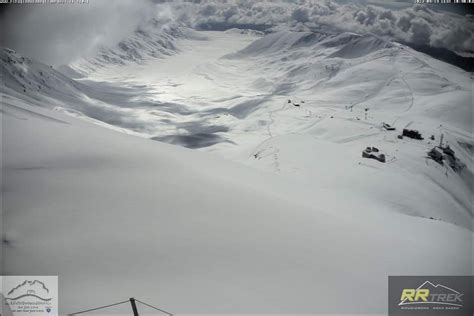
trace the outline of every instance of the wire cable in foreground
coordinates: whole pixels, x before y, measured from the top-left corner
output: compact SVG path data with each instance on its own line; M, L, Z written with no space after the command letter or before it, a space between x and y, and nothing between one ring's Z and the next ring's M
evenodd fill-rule
M146 303L141 301L137 299L134 299L138 302L149 307L159 311L170 316L173 316L173 314L158 308Z
M67 315L75 315L84 313L97 310L106 308L122 304L127 303L129 303L129 300L125 300L127 301L124 301L117 303L107 305L91 309L78 312L70 314Z

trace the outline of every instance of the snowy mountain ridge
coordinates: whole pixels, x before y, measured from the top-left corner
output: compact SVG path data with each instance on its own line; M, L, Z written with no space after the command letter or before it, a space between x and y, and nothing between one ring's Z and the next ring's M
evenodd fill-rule
M86 75L98 69L113 65L125 65L129 63L141 63L147 58L164 58L179 52L175 42L179 39L191 38L197 40L206 40L205 36L199 35L191 29L181 25L170 23L164 24L156 19L152 19L145 24L141 26L135 31L133 35L110 47L102 47L94 56L82 59L71 64L69 67L83 75Z
M381 49L393 47L392 43L374 34L368 34L362 35L350 32L346 32L336 35L317 32L303 32L279 31L268 35L254 42L247 47L236 54L236 56L243 55L253 56L261 54L279 53L302 47L314 49L334 47L338 49L331 55L327 55L330 57L355 58L370 54Z

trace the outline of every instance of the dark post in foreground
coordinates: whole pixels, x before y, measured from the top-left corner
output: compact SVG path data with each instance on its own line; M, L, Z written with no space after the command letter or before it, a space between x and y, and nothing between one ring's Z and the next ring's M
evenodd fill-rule
M130 297L130 302L132 307L133 313L134 316L139 316L138 311L136 305L135 299L132 297L131 299Z

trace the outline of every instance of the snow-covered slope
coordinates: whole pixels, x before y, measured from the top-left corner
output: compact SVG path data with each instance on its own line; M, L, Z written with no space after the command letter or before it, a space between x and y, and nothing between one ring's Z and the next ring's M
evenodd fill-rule
M55 99L71 101L79 98L80 92L80 84L66 76L56 71L52 67L35 61L30 58L23 56L8 48L0 48L0 70L2 77L2 84L0 88L3 93L14 94L25 96L39 100L43 96L50 96Z
M236 54L231 56L242 56L268 55L274 53L280 53L298 45L302 43L307 44L304 46L308 46L321 38L325 36L319 34L307 32L298 32L282 31L278 32L269 34L262 38L255 41L249 45L245 48L241 50Z
M372 34L366 34L368 35L360 36L362 35L356 36L350 41L341 46L338 50L328 57L339 57L349 59L362 57L375 52L379 50L393 47L393 44Z
M2 116L4 137L3 150L3 275L59 275L60 313L70 313L123 300L133 296L175 313L386 313L387 275L463 275L472 273L471 231L442 221L407 216L394 211L391 206L354 191L301 185L295 181L235 164L213 155L118 133L62 114L30 105L14 97L3 95ZM106 313L127 313L130 306L123 310L117 308L102 311ZM366 169L377 178L378 170ZM321 148L331 152L335 146ZM376 181L367 175L365 181Z
M2 77L2 85L0 85L0 92L6 95L20 97L27 100L31 103L39 106L69 113L71 115L94 121L99 124L128 133L143 135L151 127L148 119L141 116L140 109L161 106L162 111L166 112L172 105L171 103L163 104L159 102L150 103L145 100L150 93L145 85L126 85L118 83L98 82L90 82L86 80L74 80L52 67L41 63L30 58L23 56L8 48L0 48L0 69Z
M147 40L161 35L137 35L126 41L126 47L115 47L69 68L87 75L75 81L51 68L8 50L1 51L3 136L4 198L4 274L60 274L61 311L69 313L134 296L176 313L385 313L387 275L459 275L472 273L472 147L472 75L397 43L388 42L374 35L283 32L268 34L234 30L226 32L193 32L196 37L162 35L171 41L166 54L153 55L157 48ZM427 158L427 152L440 142L441 135L465 167L458 171ZM362 149L375 146L386 156L386 163L362 157ZM397 138L404 127L421 131L425 139ZM382 121L393 125L397 131L382 129ZM116 133L112 128L142 136L142 138ZM198 149L194 151L160 142Z
M446 221L472 229L472 143L472 80L469 73L436 60L395 43L391 43L370 34L362 36L350 33L307 40L304 46L293 45L309 34L285 32L263 37L229 58L245 58L261 65L266 80L283 89L276 91L268 112L267 139L249 152L248 164L297 179L316 190L331 187L342 192L356 192L389 205L395 211L411 215ZM427 159L427 154L440 140L441 135L467 166L459 172ZM386 155L388 162L384 164L360 157L362 150L369 146L376 146ZM426 140L398 139L404 127L421 130ZM382 126L382 121L391 124L398 131L387 131Z
M319 47L328 48L337 48L329 57L339 57L348 59L361 57L372 53L381 49L393 47L393 44L375 35L371 34L361 35L348 32L336 35L331 35L323 33L311 32L300 32L282 31L270 34L254 42L233 56L249 56L278 54L287 53L299 48L310 48L312 47L322 49Z
M267 35L232 30L227 32L196 32L196 38L186 38L176 42L179 53L162 59L146 59L140 64L108 65L94 71L89 77L74 81L50 68L6 50L2 51L6 94L46 97L39 104L103 122L108 126L154 139L191 148L202 148L257 168L291 177L315 188L331 186L336 190L349 189L389 205L398 212L445 221L468 228L472 227L471 197L472 193L472 99L469 73L395 43L391 43L371 34L363 35L344 33L336 35L302 32L280 32ZM441 133L466 167L457 173L426 158L427 154L439 141ZM390 161L384 164L361 158L361 151L368 146L378 146ZM422 141L396 138L404 127L419 129L426 138ZM368 167L379 170L373 181L364 181L364 185L357 185L369 172ZM341 174L333 181L336 165L354 171ZM393 125L399 131L389 132L382 128L382 121ZM320 182L313 182L314 177L326 179ZM416 202L424 195L426 203ZM436 140L428 139L433 134Z

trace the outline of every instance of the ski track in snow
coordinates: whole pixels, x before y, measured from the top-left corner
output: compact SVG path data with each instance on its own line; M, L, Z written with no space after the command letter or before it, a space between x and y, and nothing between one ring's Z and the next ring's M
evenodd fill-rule
M406 109L405 108L405 112L407 112L411 110L413 108L414 100L413 92L410 86L407 82L404 76L406 75L404 74L403 73L401 77L400 77L406 86L407 88L410 92L410 99L411 99L410 103Z

